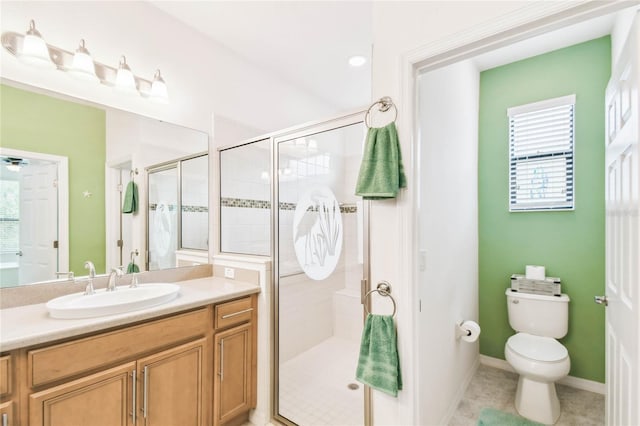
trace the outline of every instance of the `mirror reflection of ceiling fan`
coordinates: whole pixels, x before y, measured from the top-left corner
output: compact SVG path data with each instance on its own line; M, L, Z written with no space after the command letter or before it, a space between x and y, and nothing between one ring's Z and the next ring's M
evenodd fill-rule
M6 165L7 169L14 172L19 172L21 168L21 167L26 166L29 164L29 160L16 157L1 157L1 159L2 163Z

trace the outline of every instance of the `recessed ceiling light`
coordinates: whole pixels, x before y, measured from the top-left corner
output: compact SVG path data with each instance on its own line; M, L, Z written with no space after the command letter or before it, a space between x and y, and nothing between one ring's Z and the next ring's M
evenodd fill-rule
M367 58L363 56L357 55L350 57L348 60L349 65L353 67L358 67L362 66L367 62Z

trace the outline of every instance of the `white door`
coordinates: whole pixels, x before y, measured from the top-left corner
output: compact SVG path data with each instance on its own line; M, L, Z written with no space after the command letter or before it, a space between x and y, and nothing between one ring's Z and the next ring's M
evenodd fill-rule
M637 16L618 62L615 64L606 93L606 118L607 122L606 145L606 297L608 304L606 315L606 378L607 394L606 417L608 426L640 425L640 357L639 353L640 327L640 157L638 149L638 128L640 118L638 84L640 70L638 53L640 25Z
M31 164L22 168L20 172L20 250L22 254L19 258L19 284L55 279L58 260L58 251L54 246L54 241L58 241L57 232L58 213L57 196L57 166L53 164Z

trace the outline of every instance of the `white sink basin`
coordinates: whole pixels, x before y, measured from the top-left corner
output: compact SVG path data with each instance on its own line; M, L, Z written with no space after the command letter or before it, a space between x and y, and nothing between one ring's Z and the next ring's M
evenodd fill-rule
M104 289L97 290L95 294L89 295L78 293L62 296L51 300L45 304L52 318L72 319L96 317L121 313L150 307L166 303L177 297L180 288L177 284L163 283L141 284L134 288L123 286L117 287L116 291L108 292Z

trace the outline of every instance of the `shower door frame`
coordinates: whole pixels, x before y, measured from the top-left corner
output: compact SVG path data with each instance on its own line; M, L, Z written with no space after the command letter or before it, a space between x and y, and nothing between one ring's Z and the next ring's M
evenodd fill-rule
M365 125L364 120L365 110L329 120L284 130L271 135L269 138L271 142L271 216L271 249L273 262L272 273L272 340L272 367L271 371L272 379L271 406L272 418L283 424L290 426L297 425L279 414L279 254L279 207L280 203L279 194L279 179L276 178L279 167L279 144L293 139L305 137L358 124ZM360 302L362 307L362 318L363 324L366 317L365 304L367 310L370 310L370 301L364 297L370 286L370 243L370 201L363 200L363 259ZM372 410L372 398L370 386L364 385L364 425L369 426L373 425ZM262 136L261 141L267 138Z

